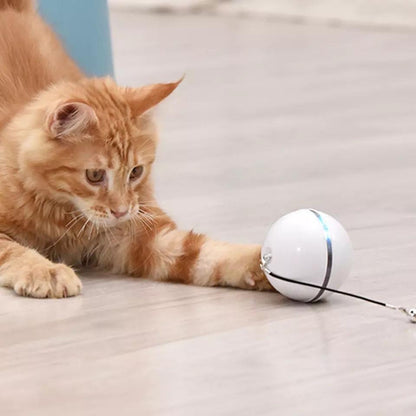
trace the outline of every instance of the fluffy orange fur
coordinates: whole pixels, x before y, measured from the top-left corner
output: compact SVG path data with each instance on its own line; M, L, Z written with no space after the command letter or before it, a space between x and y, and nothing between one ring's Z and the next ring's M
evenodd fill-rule
M151 177L157 142L156 128L149 111L174 90L179 82L151 85L136 89L120 87L110 78L86 78L67 54L51 30L35 12L29 0L0 0L0 285L14 289L20 295L36 297L65 297L79 294L83 285L70 266L97 266L103 269L143 277L204 285L225 285L244 288L270 289L269 285L259 267L259 246L232 245L213 241L202 235L176 229L176 225L157 205L153 192Z

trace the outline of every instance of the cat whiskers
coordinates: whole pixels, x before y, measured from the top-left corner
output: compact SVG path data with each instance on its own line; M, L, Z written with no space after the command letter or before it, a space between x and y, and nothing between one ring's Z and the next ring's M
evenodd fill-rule
M151 214L147 212L140 208L139 210L138 210L134 213L133 214L131 218L132 221L135 225L145 229L146 231L151 232L154 228L154 224L155 226L157 216Z
M79 214L70 220L65 226L66 229L64 233L52 244L45 249L46 251L49 250L57 245L71 230L82 218L84 216L84 212L78 210L74 212L79 212Z
M158 203L154 200L150 200L152 201L139 201L140 206L142 207L159 208L160 208Z
M89 211L86 212L87 216L87 217L84 224L79 231L77 235L77 238L81 237L80 236L86 228L89 222L91 221L92 215L88 215L88 213ZM91 223L92 225L92 222Z
M139 211L136 218L140 221L146 226L148 227L149 231L151 231L153 226L155 222L153 217L143 211Z
M145 217L151 219L154 223L157 218L161 218L166 216L164 213L160 214L155 214L145 210L146 208L150 208L158 207L157 205L153 206L148 205L143 203L143 204L140 205L139 214Z
M91 261L91 259L93 256L97 251L102 246L97 242L92 250L87 252L86 257L85 259L87 264Z
M88 236L88 240L90 240L93 234L93 232L95 232L97 236L99 233L99 228L97 224L93 221L91 221L90 231Z
M137 213L133 213L131 217L131 223L133 223L135 227L140 229L144 227L147 232L149 229L149 225L145 224L139 217L139 214Z
M115 241L115 237L110 227L106 227L108 228L104 228L104 234L106 237L110 247L112 246Z
M72 227L71 224L78 222L77 220L78 220L85 215L83 214L85 213L78 211L74 211L76 212L80 212L80 213L71 219L65 226L65 228L71 227L69 229L73 228Z

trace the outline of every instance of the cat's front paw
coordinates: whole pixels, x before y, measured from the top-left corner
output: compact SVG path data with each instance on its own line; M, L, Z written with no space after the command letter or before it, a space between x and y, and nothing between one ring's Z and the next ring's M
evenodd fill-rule
M256 266L253 270L246 272L243 279L245 288L249 289L265 291L269 291L273 290L273 288L266 277L264 273L260 268Z
M14 284L13 289L18 295L39 298L60 298L78 295L81 292L82 284L79 278L71 268L63 264L55 264L48 261L39 261L16 271L17 275L14 276Z
M252 254L248 260L249 260L248 268L243 275L242 282L242 287L246 289L251 289L255 290L268 291L274 290L263 271L260 267L260 253L261 249L258 245L254 250L254 254Z

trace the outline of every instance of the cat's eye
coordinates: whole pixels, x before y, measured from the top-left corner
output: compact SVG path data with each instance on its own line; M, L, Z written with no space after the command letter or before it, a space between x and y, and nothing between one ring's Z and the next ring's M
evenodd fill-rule
M134 167L130 173L129 178L130 181L134 181L141 177L142 174L144 169L142 165Z
M86 177L88 181L92 184L96 185L101 183L104 181L105 177L105 170L101 169L87 169L86 172Z

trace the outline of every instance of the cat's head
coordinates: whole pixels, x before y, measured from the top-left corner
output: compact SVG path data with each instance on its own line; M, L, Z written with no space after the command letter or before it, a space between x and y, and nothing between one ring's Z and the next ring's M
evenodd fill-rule
M41 94L16 121L16 127L22 136L18 156L19 172L28 188L58 202L71 203L77 211L97 225L107 227L131 219L138 211L141 204L149 204L152 196L152 189L149 177L154 160L157 141L156 129L148 111L171 93L180 82L150 85L136 89L119 87L110 79L88 79L75 83L61 83Z

